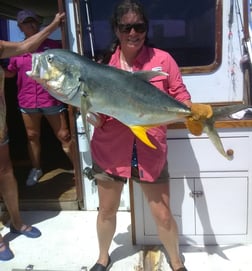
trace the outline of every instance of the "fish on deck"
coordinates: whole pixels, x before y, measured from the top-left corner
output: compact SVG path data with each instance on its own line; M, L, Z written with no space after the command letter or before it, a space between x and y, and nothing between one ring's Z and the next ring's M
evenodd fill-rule
M185 120L188 128L194 134L199 135L205 131L218 151L229 160L233 159L233 155L225 151L219 136L214 126L215 119L222 118L248 107L242 104L213 108L209 105L193 104L191 109L186 106L169 95L161 91L149 82L151 78L161 75L169 76L168 74L158 71L147 71L129 72L112 67L107 65L99 64L85 57L70 51L62 49L51 49L44 52L32 54L32 70L26 73L45 87L49 93L57 99L63 102L80 108L83 119L84 127L86 131L88 127L86 117L89 112L96 114L101 113L115 118L130 128L133 133L143 142L152 148L156 148L149 139L147 132L149 128ZM206 115L198 114L203 108L206 112Z

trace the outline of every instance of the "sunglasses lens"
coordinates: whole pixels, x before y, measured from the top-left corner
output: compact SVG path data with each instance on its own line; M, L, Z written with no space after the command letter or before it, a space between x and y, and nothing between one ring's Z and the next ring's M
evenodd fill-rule
M130 32L132 28L130 24L120 24L119 23L118 28L121 33L129 33Z
M139 24L137 24L133 25L134 30L139 33L142 33L146 31L146 25L143 23Z
M147 29L146 25L144 23L140 23L138 24L118 24L118 28L121 33L130 33L130 32L132 28L138 33L142 33L146 31Z

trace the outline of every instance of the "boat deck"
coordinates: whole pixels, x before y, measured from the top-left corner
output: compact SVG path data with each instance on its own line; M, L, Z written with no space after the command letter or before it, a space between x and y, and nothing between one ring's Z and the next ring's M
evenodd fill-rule
M0 271L7 271L35 270L46 271L83 271L88 270L96 261L98 254L98 246L96 236L96 221L97 211L22 211L22 216L25 223L31 224L39 228L43 235L37 239L30 239L23 236L17 236L9 233L8 219L2 228L1 233L15 255L14 259L6 262L0 262ZM110 252L113 264L110 271L171 271L161 246L154 246L132 245L131 234L130 213L126 211L120 211L118 214L118 223L116 233L114 237ZM252 244L246 245L220 246L209 246L205 247L195 246L181 246L180 250L188 271L252 271ZM30 269L26 267L30 265Z

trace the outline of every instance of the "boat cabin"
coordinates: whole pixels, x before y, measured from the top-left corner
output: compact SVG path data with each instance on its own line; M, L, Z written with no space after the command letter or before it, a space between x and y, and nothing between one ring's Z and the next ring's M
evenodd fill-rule
M252 198L251 194L252 182L252 166L250 162L252 147L252 122L250 110L242 114L215 122L225 148L234 150L234 159L229 161L219 155L205 134L199 137L191 136L183 124L168 125L167 140L169 147L169 169L171 177L171 193L172 209L179 226L180 242L186 244L192 242L208 244L223 244L252 242ZM161 0L157 1L140 0L145 6L149 20L148 41L155 46L169 52L177 62L181 70L184 82L191 94L193 102L208 103L214 106L221 106L231 104L251 104L252 73L251 58L251 5L249 0L199 0L183 1ZM74 146L74 165L71 164L61 149L46 121L42 124L42 164L45 174L35 187L26 187L25 180L31 166L26 147L26 136L16 99L16 83L15 79L6 79L7 120L9 131L11 155L19 187L21 209L26 210L97 210L98 204L95 183L82 174L84 169L91 166L90 152L78 109L68 106L68 119ZM17 40L18 31L15 20L17 12L22 9L30 9L40 16L45 26L53 18L57 11L66 11L66 21L52 37L62 40L62 47L89 57L94 61L108 48L113 40L113 36L109 22L115 2L111 0L104 1L100 0L46 0L38 2L30 0L23 1L13 0L0 0L0 39ZM151 216L138 184L129 182L124 188L120 210L131 211L133 230L132 243L143 244L154 244L159 242ZM7 65L9 59L1 61L1 65Z

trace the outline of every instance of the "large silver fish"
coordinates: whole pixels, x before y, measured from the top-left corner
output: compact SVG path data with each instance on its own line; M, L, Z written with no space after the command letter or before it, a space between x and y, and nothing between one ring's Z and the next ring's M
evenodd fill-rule
M82 115L85 129L87 127L86 118L87 112L98 113L102 113L114 117L130 128L133 133L141 140L150 147L155 148L149 139L146 132L151 127L173 123L186 118L192 116L192 112L187 106L164 93L148 82L151 78L162 75L169 76L165 73L158 71L142 71L133 73L114 68L109 66L97 63L81 55L62 49L51 49L41 53L33 54L32 61L32 70L26 73L31 77L43 85L53 97L63 102L80 108ZM241 105L232 105L214 109L213 116L202 123L203 131L205 131L219 152L228 159L232 159L232 155L226 152L223 147L222 143L214 126L215 118L223 117L243 109L247 106Z

